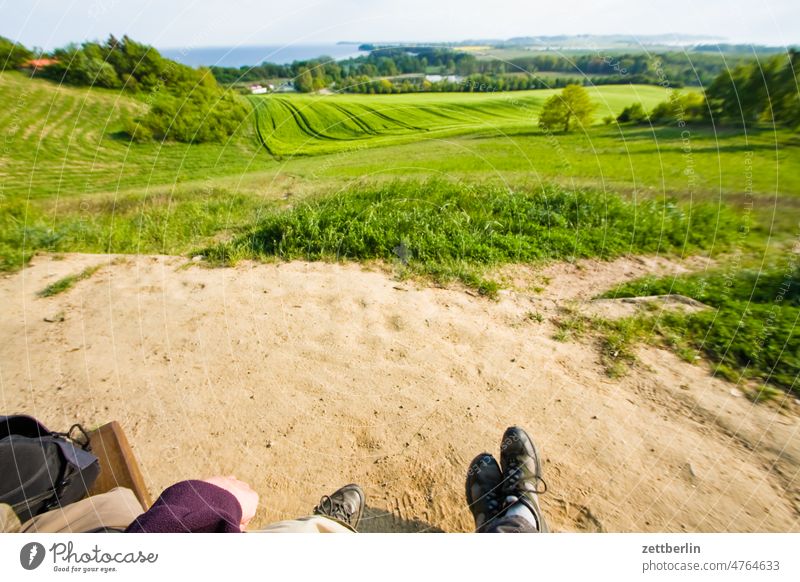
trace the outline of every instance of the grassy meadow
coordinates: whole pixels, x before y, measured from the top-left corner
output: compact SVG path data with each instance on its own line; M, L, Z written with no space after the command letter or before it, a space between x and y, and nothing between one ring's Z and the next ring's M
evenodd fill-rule
M463 134L473 134L494 136L516 131L521 127L534 127L544 101L558 91L554 89L503 93L426 93L391 95L327 95L251 96L255 111L258 135L266 148L275 156L295 156L345 152L373 147L382 147L423 140L440 139ZM666 99L667 91L657 86L602 86L590 90L591 97L597 106L597 120L614 115L633 102L640 102L647 110Z
M19 270L35 252L202 253L214 263L253 257L324 260L381 260L394 264L399 273L414 273L441 281L458 280L491 296L498 290L491 268L508 263L652 253L681 255L699 253L718 259L720 272L708 274L701 285L695 277L633 283L612 293L622 295L680 292L710 304L716 316L660 317L662 335L681 338L676 348L706 354L726 376L762 378L787 390L796 389L796 272L779 266L791 263L800 214L800 139L791 131L761 124L745 132L725 126L631 126L602 123L636 101L648 110L668 97L667 90L652 86L605 86L589 89L597 109L592 126L567 134L542 132L537 126L538 115L551 90L500 93L426 93L387 95L282 95L245 97L251 114L225 144L132 143L121 134L126 120L143 113L148 103L117 91L66 87L13 72L0 72L0 269ZM790 293L761 282L763 275L789 281ZM759 318L771 321L765 332Z

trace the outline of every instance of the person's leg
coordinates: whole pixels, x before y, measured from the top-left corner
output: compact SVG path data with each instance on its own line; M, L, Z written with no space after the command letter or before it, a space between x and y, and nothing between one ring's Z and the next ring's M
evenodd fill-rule
M500 516L504 508L503 503L504 495L502 487L503 478L501 468L493 456L488 453L483 453L474 458L468 470L466 482L466 496L469 507L473 514L476 526L476 531L480 533L487 531Z
M61 508L52 510L34 517L23 524L20 531L24 533L74 533L116 531L123 531L145 510L134 494L130 489L117 487L106 493L89 497Z
M535 515L523 504L512 500L510 505L495 519L490 523L484 531L486 533L540 533L538 522Z
M537 532L545 533L549 531L538 501L538 495L547 491L547 486L542 477L541 463L533 441L525 431L518 427L509 427L504 433L501 445L501 464L503 472L503 487L506 495L504 519L509 521L501 520L496 524L500 531L506 531L517 528L520 520L531 523Z
M488 533L532 533L549 531L538 502L538 494L547 490L542 478L540 461L532 441L525 431L517 427L510 427L505 432L501 446L501 468L493 457L487 453L478 456L472 461L467 477L467 500L476 522L476 531ZM542 490L537 488L541 482Z
M490 527L486 529L484 533L540 533L535 524L529 520L521 517L506 517L504 516L492 523Z
M21 522L11 506L5 503L0 503L0 533L18 533L21 529Z
M258 530L259 533L353 533L355 530L333 519L323 516L314 515L290 520L286 520L270 524Z
M314 515L270 524L258 531L268 533L351 533L356 531L365 506L365 496L360 487L354 484L350 484L343 487L330 495L323 496L319 503L313 510Z

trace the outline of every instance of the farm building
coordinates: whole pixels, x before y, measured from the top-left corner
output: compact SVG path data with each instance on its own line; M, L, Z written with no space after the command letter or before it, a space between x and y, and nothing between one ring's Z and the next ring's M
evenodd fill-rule
M39 69L58 63L58 60L49 58L41 58L37 59L32 59L26 62L23 66L23 68L28 69Z
M429 82L434 83L445 81L451 83L457 83L461 81L463 77L456 75L444 75L433 74L429 75L425 75L425 80Z

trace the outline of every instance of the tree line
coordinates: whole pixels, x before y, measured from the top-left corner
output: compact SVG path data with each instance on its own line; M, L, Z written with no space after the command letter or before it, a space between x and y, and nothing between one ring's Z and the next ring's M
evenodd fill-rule
M501 91L563 86L576 82L584 84L657 84L667 77L672 87L708 85L726 66L725 60L720 54L672 52L653 54L642 53L604 54L593 52L571 55L537 54L505 60L495 59L481 59L470 53L443 47L390 47L374 49L368 54L340 61L325 57L284 64L264 63L255 66L229 67L210 67L219 83L259 82L277 78L293 79L297 91L308 92L326 88L356 92L385 93L387 86L379 84L383 79L405 75L436 74L491 78L493 87L502 85ZM460 91L464 88L445 83L432 87L423 83L390 78L392 84L401 86L387 92L440 91ZM543 84L537 73L564 73L552 84ZM733 63L743 62L745 55L733 56ZM369 88L365 91L358 90L365 85Z
M747 127L757 123L772 123L796 129L800 127L800 83L797 78L800 73L800 52L793 49L786 53L763 60L739 65L721 72L700 95L672 92L669 100L661 103L650 112L645 112L640 103L635 103L625 108L616 119L619 123L666 123L680 119L684 121L723 123Z
M625 79L621 76L605 77L543 77L533 74L516 74L499 76L481 75L473 75L454 81L445 80L432 82L421 76L414 78L376 79L365 76L344 78L340 85L335 85L337 92L365 94L380 94L430 92L460 92L491 93L495 92L561 88L575 84L589 86L628 83L638 83L645 84L645 80Z
M796 130L800 129L800 52L791 49L788 53L738 66L720 73L702 93L687 93L671 90L668 99L658 104L648 113L639 101L625 107L616 118L606 117L605 123L652 124L663 125L676 124L682 127L689 122L732 124L746 128L760 122L784 126ZM560 94L554 95L545 102L539 118L539 126L546 131L569 131L577 126L589 126L596 108L585 89L578 85L569 85Z

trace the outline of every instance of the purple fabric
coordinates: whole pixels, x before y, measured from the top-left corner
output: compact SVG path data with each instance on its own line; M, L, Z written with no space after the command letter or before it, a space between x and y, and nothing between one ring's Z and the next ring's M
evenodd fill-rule
M139 517L127 528L125 532L142 533L239 533L242 514L241 506L235 496L224 489L203 481L189 480L180 482L166 489L151 508Z

